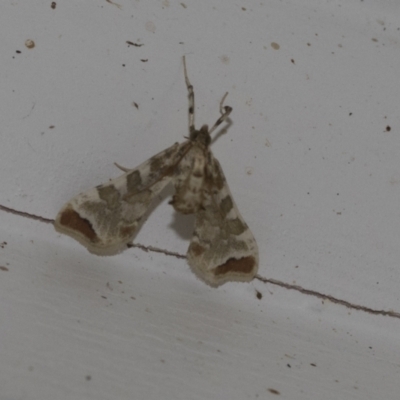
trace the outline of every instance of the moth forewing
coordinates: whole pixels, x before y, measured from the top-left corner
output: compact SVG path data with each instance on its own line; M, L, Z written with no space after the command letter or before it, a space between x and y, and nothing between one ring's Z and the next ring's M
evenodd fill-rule
M191 146L188 141L181 144L177 143L149 159L138 167L127 172L121 176L78 195L65 204L58 214L55 220L55 228L58 232L66 234L77 240L91 252L100 255L113 255L126 248L126 244L131 242L140 226L141 221L152 201L173 178L175 167Z
M187 254L188 261L195 273L207 283L213 286L218 286L228 281L249 281L253 279L258 270L258 249L254 237L240 214L234 201L219 163L212 154L210 148L211 139L210 134L227 119L232 110L229 106L222 107L227 93L223 97L220 103L220 116L210 130L205 124L197 131L194 125L194 92L187 75L185 60L183 57L185 78L189 100L189 140L181 144L177 143L154 156L136 168L131 170L116 165L126 173L121 176L78 195L65 204L57 216L55 222L55 229L72 237L85 246L90 252L102 255L110 255L124 249L137 233L141 223L153 200L170 181L175 187L175 194L171 202L177 212L196 215L194 233Z
M252 281L258 270L258 247L253 235L240 214L234 201L218 160L214 158L210 152L213 161L207 165L206 184L204 195L203 207L196 215L194 233L187 253L188 261L194 272L212 286L218 286L228 281Z

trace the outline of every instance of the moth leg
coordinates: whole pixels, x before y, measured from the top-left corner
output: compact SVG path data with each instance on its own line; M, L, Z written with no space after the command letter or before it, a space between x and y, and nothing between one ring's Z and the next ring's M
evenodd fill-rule
M223 108L223 104L228 94L228 92L226 92L224 96L222 98L220 104L220 111L221 115L219 119L217 120L213 126L209 131L209 135L210 134L222 123L227 120L228 117L232 110L232 107L228 106L224 106Z
M195 101L194 94L193 86L190 82L188 77L186 65L185 56L183 56L184 73L186 85L188 90L189 96L189 106L188 110L189 120L189 132L191 133L195 131L194 120L195 115L194 114Z
M131 168L127 168L122 166L115 162L114 161L114 165L121 170L125 172L128 172L132 170Z

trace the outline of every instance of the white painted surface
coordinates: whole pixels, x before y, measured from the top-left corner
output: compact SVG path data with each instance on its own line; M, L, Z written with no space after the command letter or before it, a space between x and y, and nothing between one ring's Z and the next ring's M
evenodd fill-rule
M229 284L214 290L196 279L183 259L133 248L116 257L99 259L68 238L57 235L49 224L0 211L0 253L0 326L0 399L243 399L247 398L318 399L399 399L399 332L400 188L400 113L399 109L400 11L397 1L341 1L195 2L158 2L118 1L120 8L105 1L58 1L55 10L50 7L51 1L11 1L0 4L1 59L1 206L52 219L62 204L75 194L118 175L114 162L133 167L187 134L187 93L184 85L181 55L186 54L190 79L195 87L197 126L216 121L220 97L228 90L227 104L233 107L231 128L213 145L240 210L260 243L260 276L293 286L290 290L271 283ZM191 219L175 215L166 198L147 221L135 242L184 255L190 235ZM352 304L350 309L295 289L293 285ZM25 48L27 38L35 41L34 49ZM127 46L127 40L145 45L141 47ZM393 312L388 316L372 314L381 310Z

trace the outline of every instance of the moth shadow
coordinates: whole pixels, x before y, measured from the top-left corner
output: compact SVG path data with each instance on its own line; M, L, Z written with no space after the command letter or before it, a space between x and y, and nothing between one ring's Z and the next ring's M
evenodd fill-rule
M188 240L192 238L194 227L195 219L195 215L185 215L174 211L173 220L168 226L174 230L175 230L179 237ZM133 240L134 240L141 229L143 225L155 210L158 207L163 203L167 203L166 206L171 208L173 207L166 202L166 200L172 200L173 195L175 194L175 190L173 184L168 184L152 202L143 217Z
M194 229L195 221L195 215L193 214L187 215L181 214L175 211L174 214L174 218L172 222L168 226L175 230L179 237L186 240L190 240L192 238Z

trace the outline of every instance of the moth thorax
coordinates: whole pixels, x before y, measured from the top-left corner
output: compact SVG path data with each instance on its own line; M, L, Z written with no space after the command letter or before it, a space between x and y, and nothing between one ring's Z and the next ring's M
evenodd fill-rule
M195 141L207 147L209 146L211 142L211 138L209 133L208 130L208 125L203 125L200 130L194 130L190 135L190 140Z
M175 185L176 192L170 204L172 204L176 211L186 214L190 214L195 213L202 209L204 198L205 167L206 160L203 153L200 151L196 154L196 149L192 149L194 153L191 159L191 167L185 179Z

